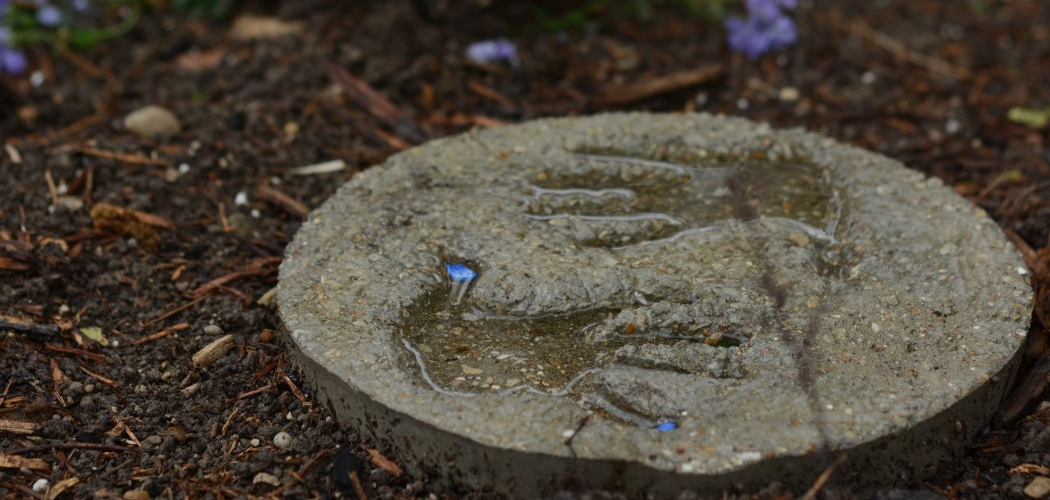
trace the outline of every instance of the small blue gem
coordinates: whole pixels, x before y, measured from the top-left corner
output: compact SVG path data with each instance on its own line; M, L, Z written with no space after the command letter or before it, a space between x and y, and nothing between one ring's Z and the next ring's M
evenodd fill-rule
M469 268L463 264L446 264L446 270L450 278L455 282L468 282L474 280L477 276L477 272Z
M678 424L673 421L667 421L657 425L655 429L661 432L666 432L675 430L678 428Z

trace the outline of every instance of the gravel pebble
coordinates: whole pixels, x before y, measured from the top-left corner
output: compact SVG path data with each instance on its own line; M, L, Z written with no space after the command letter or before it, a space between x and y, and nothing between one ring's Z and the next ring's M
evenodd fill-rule
M1042 498L1050 494L1050 479L1043 477L1037 477L1023 489L1024 494L1032 498Z
M260 483L268 484L274 486L279 486L280 482L278 478L271 474L264 472L260 472L255 475L252 481L254 485Z
M150 496L148 492L144 490L138 489L126 491L123 495L123 500L149 500Z
M124 120L124 126L127 130L145 138L156 139L175 135L181 131L181 124L177 117L171 111L157 105L147 105L127 115Z
M276 434L273 439L274 444L279 448L284 449L289 448L291 444L293 439L291 435L287 432L281 431Z

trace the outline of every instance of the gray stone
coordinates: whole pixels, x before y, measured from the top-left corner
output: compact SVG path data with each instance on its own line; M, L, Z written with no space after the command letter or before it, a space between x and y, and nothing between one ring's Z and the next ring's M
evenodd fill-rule
M281 449L287 449L291 446L293 439L291 435L285 431L281 431L276 434L273 439L274 445Z
M215 336L221 335L224 333L223 329L219 326L214 324L210 324L203 327L203 332L208 335Z
M124 120L124 128L136 134L146 138L155 139L168 137L177 134L181 131L181 124L176 116L169 109L154 105L147 105L127 115Z
M859 491L914 483L969 442L994 412L1030 320L1032 296L1023 262L991 219L941 184L884 157L798 130L779 131L749 121L701 114L657 115L636 113L540 121L444 139L401 153L353 178L309 218L288 248L280 274L279 309L308 377L346 423L376 442L391 442L398 461L415 472L438 469L449 479L527 498L559 490L566 483L672 496L685 487L712 492L736 483L763 484L775 479L802 491L841 453L849 454L843 480ZM461 263L478 272L475 280L451 282L445 264Z
M254 476L252 480L253 484L257 484L261 483L266 484L273 486L280 486L280 480L275 476L271 474L264 472L259 472Z

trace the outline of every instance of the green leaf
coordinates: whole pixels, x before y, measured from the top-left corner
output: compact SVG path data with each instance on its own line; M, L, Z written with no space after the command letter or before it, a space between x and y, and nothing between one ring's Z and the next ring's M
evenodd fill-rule
M1030 108L1015 106L1008 111L1007 117L1011 122L1038 129L1045 128L1050 122L1050 106L1043 108Z
M99 327L83 327L79 328L80 332L92 340L104 346L108 346L109 342L102 332L102 329Z

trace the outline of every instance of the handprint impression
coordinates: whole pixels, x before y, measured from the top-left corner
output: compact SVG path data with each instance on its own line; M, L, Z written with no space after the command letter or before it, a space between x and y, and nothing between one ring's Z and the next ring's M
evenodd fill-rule
M571 241L607 286L591 304L550 314L523 314L511 304L493 304L481 298L453 303L446 293L431 293L405 316L404 337L426 380L439 390L461 394L528 391L572 396L589 406L625 420L648 426L677 412L671 377L705 378L716 385L745 377L749 369L738 346L746 348L765 330L777 327L784 298L763 288L767 278L753 261L758 252L778 252L770 261L811 274L825 274L840 209L816 170L805 165L769 163L691 166L627 157L578 154L571 168L545 172L525 187L524 216L535 231L550 231L552 240ZM536 264L522 262L520 272L526 275Z

